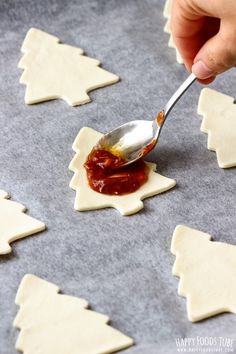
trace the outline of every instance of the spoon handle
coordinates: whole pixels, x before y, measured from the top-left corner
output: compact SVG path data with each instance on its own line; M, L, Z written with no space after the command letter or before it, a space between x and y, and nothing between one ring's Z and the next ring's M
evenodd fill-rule
M166 118L174 106L185 92L193 83L197 78L194 74L190 74L189 76L177 90L170 99L167 103L164 109L164 116L166 120Z

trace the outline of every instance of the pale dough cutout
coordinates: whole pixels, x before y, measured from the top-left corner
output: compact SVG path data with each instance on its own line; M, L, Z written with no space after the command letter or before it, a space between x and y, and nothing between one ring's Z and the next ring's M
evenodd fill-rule
M11 248L9 244L10 243L16 240L33 234L41 231L45 229L45 224L25 214L26 208L21 204L8 200L9 196L6 192L0 190L0 255L7 254L11 252Z
M163 13L165 18L167 19L167 21L164 28L164 32L170 34L168 45L170 48L174 48L176 52L176 59L179 64L183 64L183 60L174 42L173 37L171 33L170 21L171 17L171 11L172 1L174 0L167 0L165 4L164 11Z
M200 130L208 134L208 149L211 150L216 151L217 159L219 167L224 168L228 168L236 166L236 106L234 103L234 98L211 89L205 88L201 90L198 106L198 114L203 115L203 118Z
M14 326L21 330L16 345L16 349L26 354L33 354L37 353L50 354L105 354L112 353L130 346L133 344L133 340L107 324L110 319L106 316L101 314L87 309L89 303L82 299L71 296L59 294L59 288L53 284L28 273L22 280L17 293L15 302L20 308L14 322Z
M146 162L149 167L150 173L149 171L148 181L139 189L136 192L120 196L108 195L96 192L90 188L87 179L86 171L83 164L85 163L88 155L94 146L103 135L100 133L88 127L84 127L80 131L75 140L73 145L73 149L76 153L68 168L75 173L70 183L70 187L76 191L76 195L74 207L77 210L81 211L98 209L110 207L116 208L122 215L129 215L137 212L143 208L143 199L161 193L170 189L176 185L175 180L164 177L155 172L156 166L155 164Z
M60 98L65 100L69 105L74 106L84 104L91 101L87 92L95 89L101 87L115 83L119 81L119 77L99 67L100 61L88 57L83 55L83 50L79 48L63 44L59 44L59 39L54 36L35 28L31 28L28 32L23 43L21 50L24 54L18 65L18 66L24 70L19 82L26 85L25 104L32 104L44 101Z
M195 322L223 312L231 312L236 314L236 246L220 242L212 242L209 234L181 225L175 228L172 240L171 251L176 257L172 273L180 278L178 290L178 294L187 298L187 311L189 320Z

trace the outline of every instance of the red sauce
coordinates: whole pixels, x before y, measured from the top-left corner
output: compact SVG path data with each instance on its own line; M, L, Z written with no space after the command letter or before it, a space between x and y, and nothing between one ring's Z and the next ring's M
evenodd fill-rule
M150 143L143 148L141 152L141 156L145 156L146 155L151 151L152 151L155 146L157 142L157 141L158 140L154 139L150 142L152 143Z
M147 181L149 169L143 160L139 160L129 165L122 167L120 166L125 162L122 158L114 155L110 152L105 150L99 149L93 149L89 155L86 162L84 166L86 170L87 174L88 181L91 188L96 191L103 194L116 195L121 195L134 192L138 189Z
M157 116L156 118L157 124L161 127L163 124L165 119L165 115L164 111L160 111Z

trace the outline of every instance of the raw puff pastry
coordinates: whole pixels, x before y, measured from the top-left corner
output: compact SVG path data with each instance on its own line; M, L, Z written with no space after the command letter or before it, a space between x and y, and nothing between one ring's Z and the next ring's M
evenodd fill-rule
M175 228L172 240L171 251L176 257L172 273L180 278L178 290L178 294L187 298L187 311L189 320L194 322L224 312L231 312L236 314L236 246L220 242L212 242L209 234L181 225Z
M170 48L174 48L176 52L176 59L179 64L183 64L183 60L174 42L171 32L171 28L170 24L171 18L171 11L172 1L175 1L173 0L167 0L165 4L164 11L164 16L167 20L167 21L164 28L164 32L170 34L168 45Z
M28 32L23 43L21 50L24 54L18 65L18 66L24 70L19 82L26 85L25 102L27 105L58 98L64 99L69 105L74 106L91 102L87 92L95 89L101 87L115 83L119 80L119 77L99 67L100 63L99 61L83 55L83 50L75 47L64 44L59 44L59 39L54 36L35 28L31 28Z
M236 166L236 106L234 103L234 98L208 88L204 88L201 92L198 105L198 114L203 115L203 118L200 130L208 134L208 149L211 150L216 151L217 159L219 167L224 168L228 168Z
M129 215L137 212L143 208L143 199L163 192L173 188L176 184L175 180L164 177L155 172L156 166L155 164L146 162L150 169L148 181L139 189L135 192L121 196L107 195L96 192L89 187L87 179L86 171L84 167L87 157L90 152L99 139L102 137L102 134L88 127L84 127L80 131L75 140L73 145L73 149L76 153L68 168L75 173L70 183L70 187L76 191L76 195L74 207L77 210L81 211L99 209L109 207L115 208L123 215Z
M20 308L13 324L21 330L16 345L16 349L26 354L34 354L38 353L49 354L105 354L112 353L130 346L133 344L133 340L107 324L110 319L106 316L87 309L88 303L86 300L66 295L58 294L59 288L53 284L28 273L22 280L16 296L16 303Z
M16 240L36 233L45 229L45 224L25 214L26 209L23 205L13 201L9 200L9 194L0 189L0 255L6 254L10 253L12 249L9 244L10 243Z

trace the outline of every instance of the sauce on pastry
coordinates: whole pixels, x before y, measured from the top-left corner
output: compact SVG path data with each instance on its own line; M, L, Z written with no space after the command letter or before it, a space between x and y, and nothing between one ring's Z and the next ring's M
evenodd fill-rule
M84 166L86 170L89 186L94 190L98 192L103 194L116 195L121 195L130 193L134 192L142 186L148 180L149 168L142 159L140 159L129 165L122 167L124 161L121 157L113 155L112 153L106 150L100 149L93 149L89 155L88 154L87 160Z

